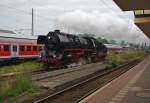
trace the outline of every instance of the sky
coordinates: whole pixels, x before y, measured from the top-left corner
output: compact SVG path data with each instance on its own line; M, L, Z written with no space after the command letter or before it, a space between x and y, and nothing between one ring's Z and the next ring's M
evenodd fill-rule
M129 11L128 12L124 12L111 0L1 0L0 5L0 29L7 29L16 31L18 33L22 32L20 33L30 34L31 32L31 17L32 19L31 12L32 8L34 8L34 27L35 35L45 35L50 31L52 31L56 29L59 29L64 32L71 33L89 33L94 34L98 37L106 38L108 39L123 40L134 43L140 43L145 42L150 43L150 41L136 25L134 25L134 16L133 12Z

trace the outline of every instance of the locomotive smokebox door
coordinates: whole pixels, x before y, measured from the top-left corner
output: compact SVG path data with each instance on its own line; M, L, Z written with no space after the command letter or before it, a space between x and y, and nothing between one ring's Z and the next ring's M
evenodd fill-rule
M37 43L38 44L45 44L47 40L47 36L38 36Z

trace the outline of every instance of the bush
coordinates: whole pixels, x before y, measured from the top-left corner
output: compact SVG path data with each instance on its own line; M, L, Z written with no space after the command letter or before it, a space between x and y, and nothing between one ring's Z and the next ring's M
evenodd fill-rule
M108 63L106 67L108 68L112 68L117 67L117 66L122 64L127 61L133 60L139 58L143 58L145 56L145 52L141 50L130 50L130 51L119 53L118 54L114 53L108 53L107 57L106 58L106 59Z
M124 61L121 54L119 54L109 53L106 58L106 59L108 63L107 68L109 68L116 67L124 62Z

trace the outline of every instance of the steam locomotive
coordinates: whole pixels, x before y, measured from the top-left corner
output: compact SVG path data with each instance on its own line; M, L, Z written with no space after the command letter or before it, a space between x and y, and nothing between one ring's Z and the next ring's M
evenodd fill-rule
M57 68L72 66L80 65L88 63L97 62L103 61L104 60L107 53L107 49L102 43L98 42L95 38L87 36L83 36L81 37L76 35L64 33L59 31L60 30L56 30L52 32L47 33L49 34L45 36L39 36L37 42L39 44L44 44L44 48L41 54L41 58L40 61L48 68Z

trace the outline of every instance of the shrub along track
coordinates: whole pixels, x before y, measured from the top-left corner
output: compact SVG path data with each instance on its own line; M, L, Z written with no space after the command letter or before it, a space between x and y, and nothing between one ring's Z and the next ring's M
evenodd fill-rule
M101 87L105 84L109 82L115 78L116 78L133 67L139 63L142 60L138 59L129 62L123 65L113 69L106 69L98 72L93 76L76 84L65 88L65 89L53 91L51 90L49 91L45 94L30 101L25 101L25 103L27 102L38 103L70 103L76 103L83 99L85 97L92 93Z

